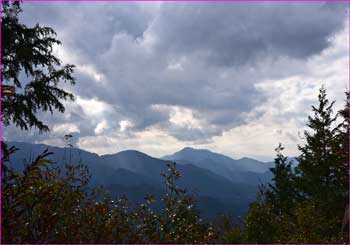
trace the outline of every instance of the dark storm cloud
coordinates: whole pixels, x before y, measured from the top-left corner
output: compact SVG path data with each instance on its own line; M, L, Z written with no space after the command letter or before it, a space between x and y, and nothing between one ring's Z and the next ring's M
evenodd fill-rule
M123 31L134 37L141 36L147 25L149 17L147 13L141 11L137 4L113 3L105 3L101 2L93 3L66 2L62 3L53 2L51 3L25 3L22 18L24 22L31 24L40 23L54 28L65 45L72 47L78 54L89 58L93 58L101 52L107 49L114 34Z
M210 63L216 62L220 65L239 65L253 62L258 58L265 55L286 56L301 58L306 58L321 51L328 46L328 37L341 28L345 16L346 4L338 4L334 5L321 3L275 3L261 2L259 3L231 3L225 4L219 3L193 4L169 4L165 5L161 14L153 28L163 41L164 49L169 49L175 52L186 53L195 51L204 52Z
M108 104L111 109L93 120L78 107L72 109L73 118L55 119L54 124L74 122L80 130L79 137L93 135L97 124L103 119L110 124L109 130L117 130L119 121L124 120L132 121L134 132L156 125L160 126L171 135L180 140L189 141L207 141L226 130L244 122L245 115L267 98L256 89L255 84L262 79L268 79L272 77L282 77L295 68L286 66L275 68L272 61L280 59L303 61L327 48L329 44L329 38L343 27L346 4L301 3L164 3L158 7L154 4L122 3L24 3L23 20L29 24L38 23L51 26L58 32L58 37L62 42L68 60L74 56L80 65L89 65L103 75L102 83L81 68L76 74L78 82L72 92L84 99L95 98ZM158 110L154 108L159 105L164 105L170 108L176 106L191 109L196 120L205 122L205 127L200 129L175 126L169 122L171 110ZM46 118L53 124L52 119Z

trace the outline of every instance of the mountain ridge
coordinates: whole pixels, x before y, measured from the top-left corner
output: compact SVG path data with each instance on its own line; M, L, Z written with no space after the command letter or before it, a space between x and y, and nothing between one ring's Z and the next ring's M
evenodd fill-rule
M91 186L98 185L104 185L109 192L116 194L120 194L127 191L131 196L135 197L146 192L150 194L155 190L158 194L164 191L163 184L163 179L160 174L168 171L166 165L170 161L156 158L139 151L131 150L122 151L114 154L99 155L77 148L63 148L41 144L35 144L20 142L8 142L8 145L14 145L21 149L9 158L19 170L23 169L23 163L29 159L42 153L46 148L54 153L50 158L62 166L68 161L71 163L82 163L88 166L92 175L91 182ZM208 166L212 166L219 163L212 160L208 161L208 165L198 165L198 162L182 160L178 162L177 167L183 177L179 179L178 184L181 188L185 188L199 197L199 200L207 200L211 203L200 203L204 213L212 214L224 207L232 207L233 212L240 210L238 215L247 210L249 203L255 199L258 182L262 179L265 181L267 177L258 173L241 171L233 176L225 176L219 171L212 171ZM199 152L211 155L214 154L208 150ZM219 156L219 159L228 159L225 157L221 158L219 154L213 156ZM224 168L224 173L228 171ZM224 167L225 164L219 166Z

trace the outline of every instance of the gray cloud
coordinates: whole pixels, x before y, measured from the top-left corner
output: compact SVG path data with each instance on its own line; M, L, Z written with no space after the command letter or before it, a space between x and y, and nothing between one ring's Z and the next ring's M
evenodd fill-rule
M52 126L66 123L74 123L78 128L77 137L93 136L97 125L103 120L108 122L106 133L116 132L119 128L119 122L125 119L133 123L129 136L153 126L160 127L169 134L182 141L209 142L213 136L222 135L223 131L244 123L246 114L266 100L267 95L257 90L255 86L260 80L286 76L293 72L302 70L303 61L321 52L329 46L329 38L343 27L346 4L301 3L163 3L158 7L154 4L143 5L136 3L79 3L24 3L23 21L30 24L38 22L43 25L52 26L58 33L58 38L63 42L63 48L67 53L65 58L79 63L76 74L79 83L71 90L79 97L86 100L93 98L108 105L108 110L103 111L103 115L88 116L83 107L90 107L84 104L72 106L67 116L57 115L53 117L42 115ZM194 118L204 125L202 128L192 128L171 123L171 107L178 107L190 109ZM46 137L59 137L54 134L50 136L39 136L35 133L30 137L42 140ZM91 73L96 71L104 77L99 81ZM17 139L11 129L7 128L8 136ZM166 106L161 110L154 109L158 106Z
M38 23L49 26L54 28L65 45L74 48L74 52L86 58L91 58L106 50L110 44L114 34L122 31L127 33L135 38L141 36L146 27L150 17L146 12L142 11L138 5L134 3L105 3L101 2L93 3L83 3L75 2L53 3L24 3L22 18L24 22L32 25Z
M163 41L164 49L169 49L175 52L187 53L196 51L205 53L209 63L215 62L221 65L238 65L255 62L257 58L267 55L272 56L286 56L298 58L306 58L321 51L328 46L328 37L341 28L345 16L346 4L335 5L320 3L274 3L262 2L260 3L230 3L226 4L216 3L208 3L200 5L193 3L180 4L176 3L165 5L160 17L152 27Z

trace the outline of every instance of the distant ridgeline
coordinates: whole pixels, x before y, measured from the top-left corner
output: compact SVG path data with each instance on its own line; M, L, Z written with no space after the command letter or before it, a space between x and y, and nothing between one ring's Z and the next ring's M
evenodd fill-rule
M88 167L91 175L90 186L102 185L114 196L126 195L132 201L141 202L146 194L152 194L159 198L163 193L163 179L160 174L167 171L166 163L170 161L178 164L177 168L183 177L178 181L179 186L185 188L197 196L198 207L204 218L213 218L216 214L230 213L234 216L242 216L247 211L249 204L255 200L259 184L265 184L271 180L272 175L269 169L274 163L266 163L248 158L236 160L229 157L206 150L199 150L188 147L172 155L165 156L161 159L151 157L141 152L130 150L108 155L99 155L75 148L62 148L39 144L34 144L18 142L9 142L8 146L16 146L19 150L11 156L11 161L17 170L22 170L25 163L32 160L46 149L54 153L49 158L59 165L67 163L73 164L82 163Z

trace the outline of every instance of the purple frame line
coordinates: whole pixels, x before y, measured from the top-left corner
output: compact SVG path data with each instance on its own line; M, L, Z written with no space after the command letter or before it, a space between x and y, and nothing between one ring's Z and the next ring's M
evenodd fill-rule
M348 2L348 63L348 92L350 92L350 0L21 0L24 2L72 2L70 1L79 2ZM0 181L0 240L2 234L2 194L2 182ZM0 65L2 68L2 40L0 37ZM350 128L348 128L348 152L350 152ZM0 142L3 139L2 134L2 120L0 123ZM0 101L0 118L2 114L2 109L1 98ZM0 99L2 96L2 86L0 86ZM2 156L2 147L0 150L1 162ZM350 154L348 160L349 168L350 164ZM350 194L348 191L349 202L350 204ZM0 25L0 34L2 30L2 25ZM2 172L2 167L0 163L0 172ZM2 76L1 74L0 79L2 85ZM106 244L94 244L97 245L108 245ZM350 118L348 118L348 122L350 125ZM348 215L348 220L350 224L350 218ZM73 245L71 244L60 244L63 245ZM350 225L349 227L349 237L350 235ZM236 244L239 245L248 245L246 244ZM350 180L349 182L349 191L350 189ZM349 172L349 180L350 178L350 170ZM50 245L57 245L55 244L47 244ZM145 244L138 244L141 245L147 245ZM278 245L276 244L269 244L272 245ZM7 0L1 0L2 2ZM349 115L350 113L350 107L349 109ZM168 245L166 244L160 244L163 245ZM2 244L1 239L0 244ZM7 245L12 245L11 243Z
M348 93L350 90L350 0L348 3L348 53L348 76ZM350 218L349 214L350 212L349 208L350 198L350 175L350 171L349 171L348 172L349 176L348 183L349 184L348 189L348 199L349 197L348 204L348 230L349 240L347 241L350 241ZM347 131L348 141L348 171L349 169L350 163L350 153L349 155L350 149L350 131L349 127L350 123L350 119L348 116L348 127ZM348 115L350 115L350 109L348 106ZM349 102L347 97L347 99L347 105Z
M0 151L0 163L1 161L0 168L0 174L1 172L0 179L0 245L2 242L2 178L1 180L2 174L2 154L3 154L2 150L2 146L1 145ZM2 73L1 71L0 80L1 84L0 89L0 115L1 119L0 124L0 140L2 145L3 138L2 131ZM2 70L2 68L2 26L2 18L0 21L1 22L0 27L0 66ZM0 0L2 1L4 0Z
M350 4L350 0L21 0L24 2L349 2ZM3 1L9 1L7 0L0 0Z

